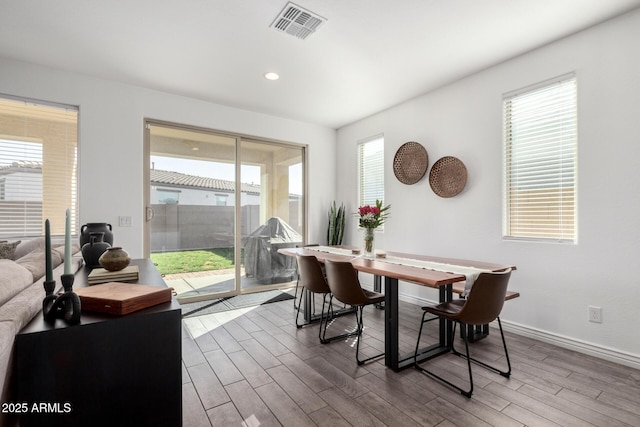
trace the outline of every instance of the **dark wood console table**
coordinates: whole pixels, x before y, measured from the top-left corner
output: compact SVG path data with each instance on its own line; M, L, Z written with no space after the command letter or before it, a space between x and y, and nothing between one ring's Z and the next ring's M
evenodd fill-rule
M168 302L123 316L83 312L80 325L70 326L60 319L53 326L44 322L42 314L38 314L16 337L14 357L18 402L27 404L28 411L20 417L20 426L104 426L125 425L148 426L182 426L181 337L181 307L174 299ZM139 268L139 284L167 286L150 259L132 260ZM88 269L84 267L76 274L74 289L87 286Z

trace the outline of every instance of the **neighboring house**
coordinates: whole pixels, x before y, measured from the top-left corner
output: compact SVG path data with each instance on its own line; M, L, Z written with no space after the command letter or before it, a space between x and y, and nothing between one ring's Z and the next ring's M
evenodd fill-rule
M10 164L0 166L0 235L10 236L14 235L27 236L40 235L42 231L42 166L40 162L17 161ZM18 218L26 219L19 224L11 219Z
M202 177L170 171L152 169L150 175L151 190L150 199L155 213L151 231L151 252L159 252L169 250L192 249L233 246L233 226L235 219L235 186L233 181ZM242 209L241 222L242 235L247 236L262 224L260 213L261 185L243 183L241 187L241 205ZM297 212L301 195L290 194L289 199L292 212ZM299 233L300 227L296 215L291 214L292 225Z
M150 198L152 205L165 205L178 204L184 206L235 206L234 185L233 181L202 177L170 171L152 169L150 174L151 190ZM26 235L33 235L41 233L42 221L42 163L33 161L17 161L5 166L0 166L0 210L12 215L27 216L33 217L28 222L28 230L23 230ZM260 185L243 183L241 189L241 206L260 206ZM301 200L300 195L290 194L289 201L294 202ZM4 231L10 234L12 230L4 230L0 223L0 234Z
M235 186L233 181L202 177L170 171L157 170L153 169L150 176L151 186L151 204L158 204L208 205L221 206L235 206L235 200L234 196ZM17 161L5 166L0 166L0 201L41 202L42 198L42 166L41 162ZM243 183L241 189L241 205L260 205L260 185ZM302 196L291 194L290 201L299 200ZM25 192L24 187L29 187L29 191Z
M42 166L41 162L17 161L5 166L0 166L0 201L42 202ZM23 191L25 188L29 188L28 192Z
M189 175L177 172L152 169L150 174L151 190L150 198L151 204L172 204L193 205L235 206L235 185L233 181ZM260 185L243 183L241 187L241 206L260 204Z
M235 185L233 181L189 175L177 172L152 169L150 175L151 191L150 198L151 204L168 204L226 206L235 206ZM241 206L254 205L260 205L260 197L261 187L257 184L241 183ZM288 199L292 202L299 201L302 195L290 194Z

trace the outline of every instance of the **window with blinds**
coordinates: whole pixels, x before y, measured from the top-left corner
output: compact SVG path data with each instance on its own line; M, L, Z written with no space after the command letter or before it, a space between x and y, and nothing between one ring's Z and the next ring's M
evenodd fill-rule
M505 209L504 236L508 238L518 238L530 240L550 240L562 242L575 242L577 238L577 166L577 92L575 75L561 77L521 92L505 95L503 102L504 114L505 164Z
M63 235L65 227L65 213L68 208L71 214L72 230L77 230L77 162L78 108L0 96L0 239L14 239L44 235L44 219L50 219L52 235Z
M384 201L384 139L381 135L359 143L358 146L359 178L358 180L359 184L358 188L359 206L368 205L375 205L377 199Z

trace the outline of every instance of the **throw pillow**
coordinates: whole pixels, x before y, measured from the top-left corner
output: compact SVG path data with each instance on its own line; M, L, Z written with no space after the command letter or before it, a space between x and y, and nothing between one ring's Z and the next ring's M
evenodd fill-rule
M13 259L16 260L36 250L44 251L45 245L45 240L44 235L27 241L22 241L21 245L18 245L13 256ZM52 239L52 250L58 250L61 254L64 261L64 241L60 239ZM74 243L72 246L72 255L81 250L78 245Z
M36 281L45 275L45 251L42 249L37 249L32 252L22 257L15 261L17 263L30 271L33 277L33 281ZM62 263L62 255L54 249L52 249L51 254L52 268L54 269Z
M16 295L21 291L33 283L33 277L27 269L13 261L4 259L0 259L0 270L3 274L0 274L0 305L2 305Z
M21 242L22 241L14 241L16 242L8 243L0 243L0 259L6 259L10 260L13 258L16 248Z
M34 238L30 240L23 240L21 244L16 248L13 259L16 260L32 252L36 249L40 249L44 251L45 243L45 236Z

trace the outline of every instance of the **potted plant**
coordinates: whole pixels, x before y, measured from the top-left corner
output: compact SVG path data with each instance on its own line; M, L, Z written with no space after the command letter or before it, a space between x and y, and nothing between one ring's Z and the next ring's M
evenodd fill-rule
M338 209L335 201L333 201L328 214L328 219L327 244L330 245L338 245L342 244L343 237L345 224L345 208L343 203Z

